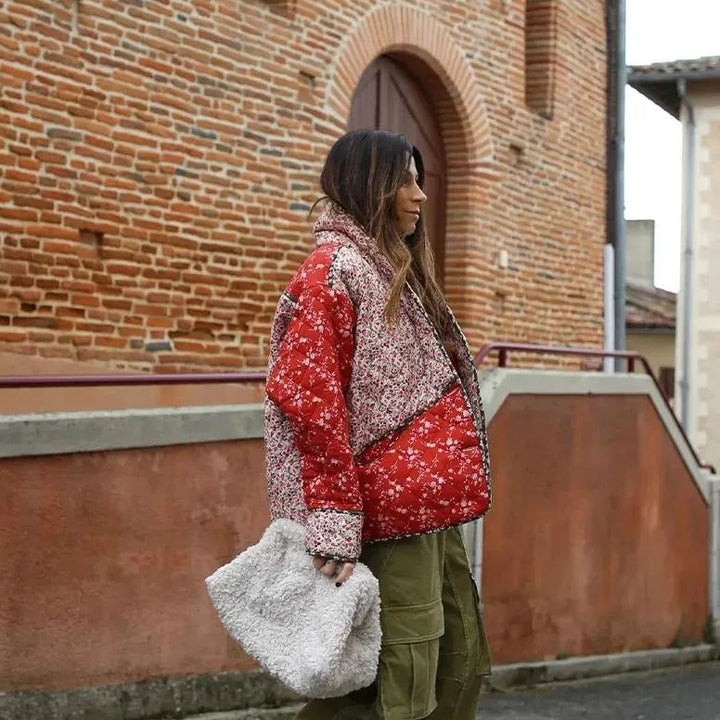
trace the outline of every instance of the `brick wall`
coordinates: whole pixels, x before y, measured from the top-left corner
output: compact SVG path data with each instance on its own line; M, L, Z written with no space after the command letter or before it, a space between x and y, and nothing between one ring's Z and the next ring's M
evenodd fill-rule
M307 210L318 195L317 179L324 154L345 125L354 86L364 66L380 51L402 52L436 101L449 158L446 289L475 349L484 341L504 339L599 345L602 337L602 248L605 220L605 5L597 0L566 0L553 11L552 120L526 106L525 7L523 0L381 3L367 1L152 0L7 0L0 11L0 352L15 355L20 373L26 356L162 371L264 367L269 327L278 295L311 246ZM502 249L509 253L507 269L496 262Z

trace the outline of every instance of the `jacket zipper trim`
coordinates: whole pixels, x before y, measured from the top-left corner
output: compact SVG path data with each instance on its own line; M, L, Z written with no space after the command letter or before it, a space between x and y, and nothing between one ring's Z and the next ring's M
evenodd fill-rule
M471 368L472 381L477 394L480 411L480 424L473 411L472 405L463 382L450 357L440 337L439 331L432 322L420 299L407 281L406 286L417 307L420 311L431 328L437 344L443 353L458 383L469 413L474 423L479 447L481 451L483 470L488 486L490 501L488 510L492 503L492 483L490 473L487 437L484 411L475 369L467 341L450 307L446 305L453 328L461 338L466 362L469 360Z
M353 455L357 459L363 454L374 446L384 441L389 437L406 429L413 421L439 403L444 398L454 385L458 384L461 388L461 384L456 377L453 377L443 388L437 397L411 415L406 418L394 428L390 431L385 433L376 439L370 441Z

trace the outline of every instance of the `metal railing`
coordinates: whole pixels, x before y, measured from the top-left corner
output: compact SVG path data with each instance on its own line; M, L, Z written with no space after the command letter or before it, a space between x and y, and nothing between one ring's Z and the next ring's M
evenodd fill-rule
M639 361L647 374L653 376L652 369L644 356L634 351L611 351L600 349L585 348L568 346L553 346L517 343L491 343L482 347L474 359L476 366L480 364L494 351L498 351L498 367L507 367L507 357L509 352L527 352L537 354L566 355L571 356L626 359L628 372L635 372L635 362Z
M77 387L139 386L148 385L179 385L237 383L265 382L266 372L243 372L237 373L229 372L227 373L200 373L152 374L148 373L132 374L84 375L0 376L0 389Z
M700 459L672 407L666 395L654 374L646 358L641 354L635 351L610 351L606 350L567 346L562 347L519 343L490 343L482 347L474 359L475 365L479 366L494 352L498 352L498 367L507 367L508 356L510 352L564 356L607 358L622 359L627 360L627 372L635 372L636 362L640 363L644 371L652 381L692 454L699 467L716 474L716 470L714 466Z
M254 372L200 373L149 373L93 375L0 376L0 389L80 387L167 385L224 384L262 383L266 380L266 372ZM491 343L482 347L474 359L475 366L479 366L494 352L498 352L498 367L506 367L509 352L566 356L626 359L628 372L634 372L636 361L640 364L657 389L698 465L715 474L715 468L699 458L645 357L635 351L613 351L576 347L562 347L517 343Z

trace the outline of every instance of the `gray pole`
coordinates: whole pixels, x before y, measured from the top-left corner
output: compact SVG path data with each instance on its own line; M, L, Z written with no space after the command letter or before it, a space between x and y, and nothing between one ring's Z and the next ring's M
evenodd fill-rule
M720 480L712 476L710 487L711 500L710 505L710 572L709 576L710 588L710 609L713 634L713 639L716 644L720 644Z
M693 234L695 182L695 119L693 107L688 100L686 80L681 78L678 82L678 92L686 111L684 139L684 170L683 174L684 190L684 251L683 266L684 270L681 289L683 300L682 335L681 362L682 375L680 379L680 400L681 422L684 430L689 436L691 431L690 390L692 373L690 351L692 338L693 264L694 241Z
M615 163L616 175L615 183L614 242L615 267L614 280L615 349L620 351L626 348L625 340L626 318L625 310L626 296L626 244L624 202L625 182L624 164L625 126L625 97L627 77L626 62L626 13L625 0L617 0L616 75L616 134L615 143L616 159ZM622 370L623 360L616 360L616 370Z

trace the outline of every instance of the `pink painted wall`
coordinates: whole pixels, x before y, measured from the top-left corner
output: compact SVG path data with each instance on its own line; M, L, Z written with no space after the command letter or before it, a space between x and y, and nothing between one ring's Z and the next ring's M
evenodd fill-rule
M165 676L248 669L252 662L230 641L215 615L205 589L204 577L259 538L268 521L264 484L262 441L256 440L107 452L0 460L0 690L92 686Z
M700 642L708 611L708 508L647 396L513 396L509 397L490 426L491 458L494 471L494 503L485 523L483 579L483 601L495 662L511 662L667 647L674 643Z
M0 460L0 690L91 686L162 677L249 669L253 663L234 645L218 622L205 590L204 577L259 538L268 521L264 482L262 441L254 440L132 450ZM578 397L511 396L490 425L495 502L486 522L483 592L487 625L496 663L659 647L699 640L707 613L707 508L648 399L634 396Z
M246 384L125 387L24 389L0 389L0 414L151 408L156 407L179 407L193 405L211 405L261 402L264 395L264 383ZM0 353L0 376L31 375L72 375L113 374L119 371L108 369L107 364L82 362L70 360L39 358Z

